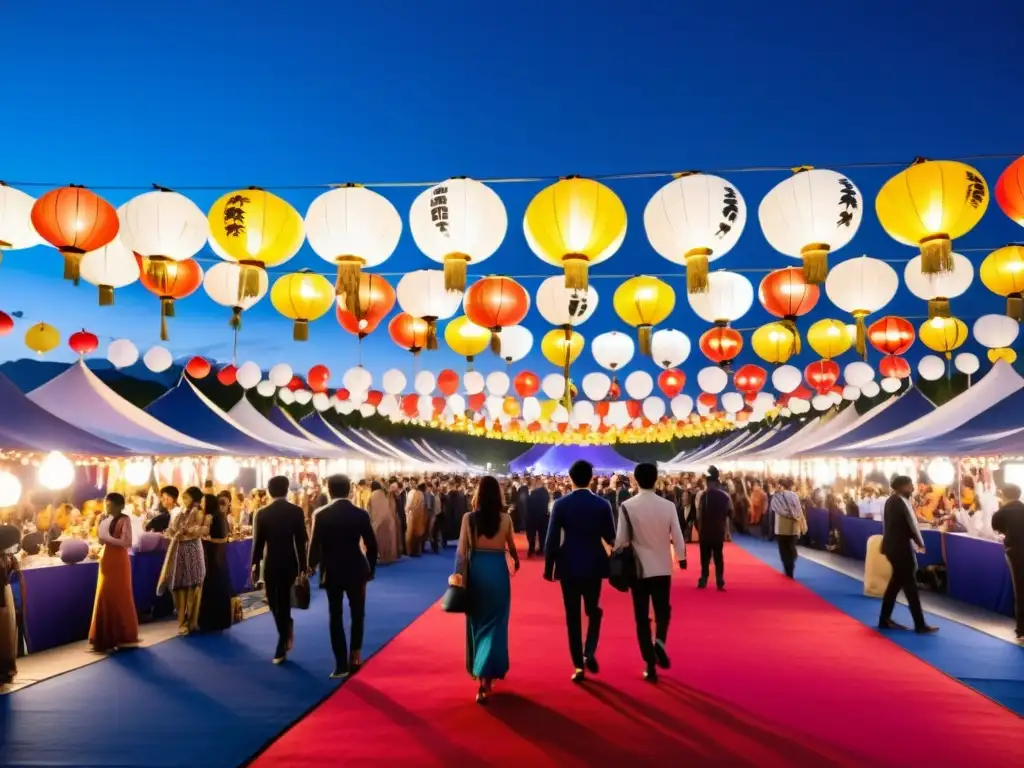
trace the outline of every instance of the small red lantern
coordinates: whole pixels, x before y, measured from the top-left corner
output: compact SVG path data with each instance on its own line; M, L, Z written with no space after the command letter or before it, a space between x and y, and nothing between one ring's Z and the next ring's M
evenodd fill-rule
M419 396L415 394L404 395L401 401L401 408L403 413L410 418L416 417L418 414L418 404Z
M396 301L395 291L383 277L362 271L359 280L357 312L350 312L344 307L344 303L336 304L336 318L343 329L361 339L373 332L392 309Z
M885 316L872 323L867 330L867 336L869 341L875 349L884 355L895 356L905 354L911 347L915 341L916 335L913 324L901 317L893 316Z
M457 372L450 369L444 369L438 374L437 381L437 387L440 392L447 397L457 392L460 382L460 378Z
M717 395L710 393L703 393L698 396L698 403L709 409L714 409L717 404Z
M486 400L486 396L483 392L470 395L467 399L467 405L469 410L475 412L481 412L484 408Z
M610 401L606 400L602 401L594 402L595 414L603 419L608 416L610 409Z
M170 260L158 261L161 257L143 258L136 254L136 259L140 267L140 283L149 291L158 297L161 303L161 327L160 338L165 341L169 339L166 318L175 316L175 302L189 296L201 286L203 281L203 270L193 258L175 262Z
M435 397L431 399L435 418L442 414L446 406L446 399L443 397Z
M217 378L220 383L225 386L233 386L236 382L237 368L233 365L229 364L220 369L217 374Z
M379 390L371 390L367 392L365 403L374 407L378 407L382 401L383 396L383 392Z
M185 369L187 374L192 378L197 380L202 379L209 375L212 368L210 363L202 357L197 356L190 359L186 365Z
M879 371L882 376L888 378L904 379L910 377L911 373L911 369L910 365L904 358L892 355L881 358L879 365Z
M738 391L748 397L755 396L765 385L767 378L767 372L759 366L752 364L748 364L743 366L734 373L734 385Z
M794 354L801 354L801 339L797 331L795 322L797 318L806 314L812 310L820 298L820 290L818 286L806 282L802 268L790 267L770 272L761 282L758 289L758 298L763 307L771 314L782 319L784 324L794 333Z
M492 331L491 350L496 354L500 353L500 329L516 325L525 318L530 306L529 294L524 287L511 278L502 276L489 276L479 280L467 289L464 300L464 309L466 317L475 324Z
M13 330L14 326L14 322L11 316L4 312L0 311L0 336L5 336Z
M839 379L840 371L838 364L831 360L822 359L809 364L805 370L805 379L810 386L820 394L827 394Z
M536 395L540 388L540 381L537 375L528 371L523 371L515 376L513 384L515 390L520 397L528 397Z
M427 321L412 316L403 312L395 316L390 322L388 328L389 334L394 342L400 347L417 355L422 349L426 348L429 329Z
M328 382L330 377L330 372L328 368L321 363L312 367L307 374L307 381L312 392L317 393L321 393L326 391Z
M68 342L71 349L81 356L92 353L98 348L99 340L97 336L83 329L71 335Z
M699 347L705 356L712 362L725 367L738 356L743 347L742 337L738 331L725 326L716 326L702 334L699 340Z
M58 250L64 256L64 278L78 285L80 263L83 255L107 245L117 236L119 229L119 219L113 206L100 196L82 186L72 185L48 191L34 203L31 212L31 221L40 237Z
M291 379L287 385L287 389L291 390L293 392L304 389L306 385L302 378L294 374Z
M673 398L681 392L685 384L685 373L676 369L666 369L661 372L658 377L658 386L666 397Z
M344 388L339 388L334 395L335 399L339 402L344 402L350 399L350 393L348 389Z
M1019 225L1024 226L1024 157L1020 157L1011 163L1000 176L996 184L994 193L997 204L1009 218Z

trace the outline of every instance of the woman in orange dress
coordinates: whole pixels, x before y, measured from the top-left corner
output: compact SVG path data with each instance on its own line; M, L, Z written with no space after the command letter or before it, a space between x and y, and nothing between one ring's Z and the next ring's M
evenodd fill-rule
M102 520L98 527L98 538L104 546L99 565L99 575L89 639L94 651L104 653L121 648L137 646L139 641L138 632L138 621L133 596L129 553L132 543L132 532L131 521L124 513L125 499L121 494L111 493L106 498L107 517Z

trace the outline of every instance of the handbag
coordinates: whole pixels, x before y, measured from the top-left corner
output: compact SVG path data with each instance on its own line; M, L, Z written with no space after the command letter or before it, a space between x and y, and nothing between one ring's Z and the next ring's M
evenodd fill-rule
M291 603L292 607L300 610L305 610L310 607L311 595L309 583L308 579L305 575L301 575L292 586L291 591Z
M638 560L632 544L633 536L633 528L627 511L623 505L620 509L627 525L628 535L627 544L613 551L609 563L609 583L615 589L621 592L625 592L638 583L640 577Z
M465 572L461 585L449 585L441 600L441 607L444 612L457 614L468 614L472 611L469 590L470 566L471 556L475 547L476 533L474 517L470 516L470 523L469 550L465 566Z

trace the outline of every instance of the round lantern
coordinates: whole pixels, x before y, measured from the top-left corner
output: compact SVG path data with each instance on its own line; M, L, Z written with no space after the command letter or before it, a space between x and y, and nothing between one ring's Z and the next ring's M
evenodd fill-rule
M563 397L566 389L567 381L565 377L558 373L552 373L545 376L541 384L541 390L550 400L548 406L549 412L546 417L550 419L550 413L557 405L557 400Z
M349 368L343 376L343 385L350 392L350 396L353 400L357 394L363 394L368 393L373 382L372 374L360 365Z
M662 329L652 334L651 347L651 357L658 366L664 369L673 368L682 364L689 357L691 350L691 342L684 332L672 329Z
M782 365L773 371L771 377L773 387L779 392L783 394L788 394L792 393L800 387L802 379L802 375L798 368L791 365Z
M499 338L501 347L499 354L508 365L525 358L533 347L533 335L526 327L519 325L504 328Z
M293 341L308 341L308 325L328 312L334 303L334 291L329 281L320 275L304 269L297 272L286 274L275 281L270 293L271 303L280 314L293 321Z
M968 330L966 325L957 318L947 317L936 317L922 323L919 329L919 336L923 344L932 351L944 354L947 359L951 358L951 353L965 343L968 337Z
M820 291L817 285L810 284L806 281L802 270L795 268L787 268L770 272L759 285L758 298L763 307L771 314L782 319L784 325L790 329L794 336L794 354L800 355L801 350L801 339L796 327L796 319L811 311L819 299Z
M22 191L0 182L0 257L5 250L18 250L39 245L43 242L32 224L31 215L36 199Z
M879 372L882 376L887 378L904 379L909 377L911 373L911 369L910 365L904 358L894 355L890 355L882 358L879 363Z
M490 330L492 334L490 341L492 352L500 355L501 348L500 335L502 328L518 325L526 316L530 306L530 295L518 282L510 278L499 276L489 276L476 281L466 292L463 302L466 317L475 324Z
M359 286L357 296L356 308L353 313L348 310L344 299L338 299L336 309L337 320L344 330L356 336L361 340L374 331L393 308L396 302L396 295L394 290L384 278L370 273L362 272L359 277Z
M613 299L615 311L623 322L637 329L640 354L648 356L651 354L651 339L653 326L663 322L671 313L675 305L675 292L666 282L647 276L637 276L627 280L616 289Z
M591 372L584 376L582 382L582 387L585 395L591 400L597 402L604 400L609 394L612 383L612 378L601 372Z
M556 326L578 326L587 321L595 312L598 304L598 293L592 285L584 289L576 289L566 288L564 277L555 276L545 279L536 292L536 306L543 318L549 323Z
M994 193L997 204L1010 219L1019 225L1024 226L1024 156L1013 161L1000 176L995 186Z
M100 248L83 255L79 267L80 277L99 288L99 306L113 306L115 289L127 286L139 280L140 274L139 262L131 250L125 247L120 237L115 237L111 242Z
M778 251L790 257L803 259L803 279L812 286L825 282L828 271L828 254L837 250L849 242L857 232L863 216L863 198L857 187L844 175L831 170L802 167L769 191L759 206L758 215L762 230L770 245Z
M445 283L449 290L464 291L466 287L467 264L471 262L480 263L494 254L505 238L508 222L505 207L496 192L483 183L464 177L448 179L425 190L416 197L410 209L409 218L410 229L417 247L429 258L444 265Z
M202 357L196 356L191 358L185 366L185 370L188 375L194 379L202 379L209 375L211 371L211 366L209 362Z
M1003 348L999 349L991 349L987 351L987 356L990 362L995 363L998 361L1003 361L1010 365L1012 365L1017 359L1017 354L1014 350L1007 348Z
M237 382L237 369L232 363L224 366L217 372L216 377L220 384L227 387L232 386Z
M756 355L766 362L773 365L785 364L795 353L796 339L794 331L782 323L769 323L756 329L751 338L751 344Z
M1005 315L990 314L979 317L973 325L973 333L976 340L986 348L993 349L1012 346L1018 337L1020 328L1019 323L1012 318Z
M758 365L748 364L741 367L735 372L733 377L734 385L739 392L746 396L752 396L757 394L764 386L767 380L767 372Z
M949 301L967 291L973 281L974 269L968 258L956 253L951 253L949 257L955 266L953 270L936 273L922 273L922 256L917 256L908 263L904 271L904 281L907 287L916 297L928 301L929 318L950 316Z
M59 251L64 256L64 278L78 285L80 274L80 262L83 255L107 245L117 236L119 228L117 212L106 200L86 188L74 184L49 191L37 200L31 210L31 224L40 237Z
M474 357L482 353L491 342L492 332L488 329L474 323L466 316L459 316L449 322L445 328L444 335L447 345L458 355L466 358L467 362L472 363Z
M918 364L918 371L922 379L929 381L935 381L941 378L946 372L946 366L942 359L934 355L927 355L922 357Z
M644 224L648 239L655 251L668 260L686 266L688 293L692 295L706 292L709 287L708 275L709 263L727 254L736 244L745 226L747 215L746 203L735 186L723 178L701 173L688 173L680 175L657 191L645 207Z
M265 296L269 288L269 281L265 270L256 270L253 274L257 289L255 293L243 296L242 284L246 277L245 267L236 263L226 262L214 264L206 273L203 280L203 287L210 298L216 303L232 310L229 326L238 331L241 327L241 313L252 307Z
M838 364L831 360L820 360L809 364L805 369L804 375L807 384L820 394L824 394L830 391L836 384L839 379L840 371Z
M192 258L206 245L210 233L207 217L190 199L178 193L159 187L155 190L136 196L120 207L117 212L120 224L119 238L127 249L144 258L147 269L155 272L151 279L158 282L161 278L160 273L169 261L181 261Z
M455 371L448 369L444 369L437 375L437 388L446 397L456 393L458 390L460 380L458 375ZM405 385L405 380L403 375L401 385L397 391L401 391Z
M416 355L426 347L429 330L426 321L403 312L396 315L390 322L388 326L388 332L393 341L401 348L411 352Z
M139 280L144 287L160 299L161 307L160 339L164 341L169 339L167 319L175 316L175 302L189 296L199 288L203 281L203 270L194 259L167 262L161 270L150 269L148 265L149 260L135 255L139 266Z
M710 360L723 368L727 368L731 362L738 356L742 349L743 343L741 334L733 328L719 326L710 329L700 336L698 345L703 354Z
M246 361L236 369L235 376L237 383L245 390L249 390L254 388L260 383L262 376L262 372L259 366L253 361Z
M859 388L869 381L873 380L875 376L875 371L870 365L862 361L857 361L849 363L845 367L843 373L844 378L847 384Z
M736 321L745 315L752 306L754 294L752 285L748 279L740 274L724 271L719 271L710 274L707 279L707 288L706 292L688 295L690 306L697 315L709 323L723 325Z
M954 361L954 365L958 371L970 376L976 373L980 368L980 362L977 356L969 352L967 353L961 353L955 356Z
M673 369L662 370L657 379L658 387L665 396L671 399L680 394L685 384L686 379L685 374L681 371Z
M13 330L14 326L14 321L11 316L4 312L0 311L0 337L5 336Z
M1008 245L989 254L982 262L979 272L981 280L988 290L1006 298L1006 315L1019 321L1024 320L1024 257L1024 245Z
M307 374L307 382L310 388L313 393L321 393L326 391L330 376L330 371L325 365L317 364L312 367Z
M27 347L38 354L42 355L58 346L60 342L60 335L56 328L46 323L41 322L34 325L29 328L25 335L24 340Z
M916 263L921 274L931 275L956 271L960 265L954 262L951 241L966 234L981 220L989 201L988 184L977 170L963 163L952 161L929 161L918 158L915 163L886 182L878 194L875 205L879 221L890 237L903 244L919 246L922 259Z
M534 396L540 390L540 381L536 374L528 371L522 371L516 375L513 381L513 386L516 392L520 397L525 398Z
M403 372L397 369L390 369L384 373L381 381L381 385L385 393L389 395L397 395L402 393L406 386L407 380Z
M856 350L862 357L866 357L866 337L865 318L883 308L895 297L899 284L899 276L893 268L881 260L863 256L839 263L831 269L825 287L828 298L840 309L854 316L857 331L853 338Z
M562 329L556 329L546 333L541 342L541 351L545 358L554 365L560 366L567 370L570 364L578 358L584 348L584 339L581 334L571 331L569 337Z
M728 374L720 368L712 367L707 367L702 369L698 372L697 381L699 387L705 393L713 396L723 391L728 384Z
M894 316L886 316L877 320L868 328L867 337L873 347L883 355L896 356L906 353L914 343L916 336L914 327L909 321L903 318Z
M83 329L70 336L68 341L69 347L81 357L93 352L98 348L99 340L97 336Z
M149 370L155 373L160 373L170 368L173 363L173 358L169 350L161 346L156 346L149 349L143 356L143 363Z
M129 367L133 365L138 361L139 355L138 350L132 342L126 339L117 339L109 344L107 350L107 360L118 369Z
M846 329L845 324L837 320L826 319L815 322L807 331L807 340L810 347L822 358L831 359L841 355L850 349L852 341Z
M564 268L566 289L587 289L589 266L608 260L621 246L626 233L627 217L624 205L611 189L596 181L574 176L562 179L540 191L529 203L524 219L524 233L531 250L542 260Z
M458 311L463 297L463 293L446 290L443 270L417 270L403 275L398 284L396 291L399 305L403 312L423 320L427 323L428 335L425 349L431 350L437 349L437 339L436 324L438 320L450 318Z
M268 379L276 388L287 387L294 377L292 367L285 363L280 363L273 366L268 373Z
M468 395L474 395L483 393L486 385L486 380L482 373L474 371L469 371L463 375L463 385L465 390Z
M633 340L625 334L615 331L600 334L591 341L591 352L596 362L605 369L614 371L622 368L632 360L635 350L635 346Z

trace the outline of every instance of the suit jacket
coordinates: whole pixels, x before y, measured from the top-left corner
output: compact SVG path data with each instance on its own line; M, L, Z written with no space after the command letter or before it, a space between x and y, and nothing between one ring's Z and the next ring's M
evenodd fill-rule
M256 571L263 562L263 577L265 581L293 581L307 568L307 535L303 511L300 507L283 499L277 499L257 511L254 522L252 564Z
M728 520L732 511L732 500L728 493L718 486L712 486L702 494L699 504L698 530L701 541L709 543L723 543L725 539L728 525Z
M606 579L609 572L607 552L604 545L613 546L617 534L611 508L608 502L586 489L579 489L556 501L552 510L545 545L545 576L561 580Z
M1010 502L994 513L991 522L993 530L1004 535L1004 545L1007 552L1014 555L1024 555L1024 502L1019 500Z
M531 520L542 520L549 515L549 507L551 499L550 495L547 489L543 487L538 487L530 491L527 504L528 516Z
M914 561L914 551L911 544L916 543L923 548L923 540L915 525L911 521L906 501L897 494L893 493L886 501L884 507L882 553L892 562L899 560L903 562Z
M378 554L378 545L371 522L369 514L346 499L337 499L315 512L309 551L309 568L320 568L320 588L348 588L364 584L374 577ZM360 544L365 545L366 551L365 556Z

